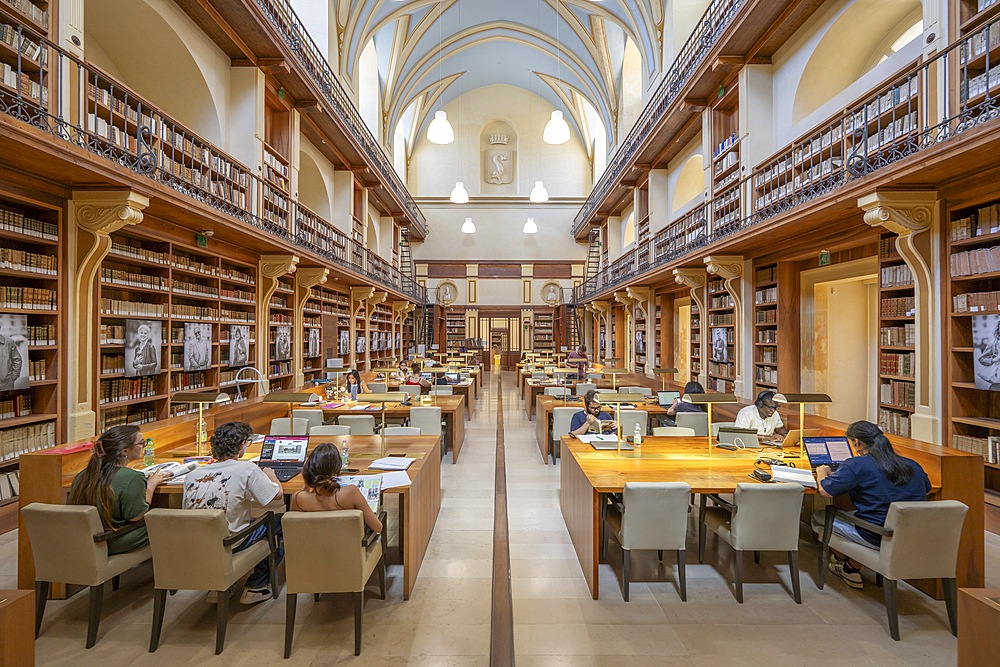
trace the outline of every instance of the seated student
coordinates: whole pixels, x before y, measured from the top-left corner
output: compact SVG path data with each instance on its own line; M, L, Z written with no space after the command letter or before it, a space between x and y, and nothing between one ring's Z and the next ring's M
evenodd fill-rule
M342 457L336 445L329 443L324 443L315 447L305 460L302 473L306 489L296 492L291 498L290 509L300 511L327 511L356 509L362 512L365 524L374 532L379 533L382 529L382 523L373 512L359 489L354 485L341 486L338 479L342 470Z
M858 421L851 424L846 431L846 436L856 455L841 463L835 472L825 465L817 467L818 493L829 498L846 493L855 508L855 516L876 525L884 526L890 503L898 501L924 501L932 488L927 475L916 461L898 455L879 427L867 421ZM872 549L879 549L882 536L839 519L834 520L833 530L837 535ZM832 553L828 568L853 588L862 588L861 565L836 553Z
M260 468L254 462L241 460L253 435L250 425L243 422L229 422L216 428L210 440L214 462L193 471L185 479L182 506L186 509L225 509L230 534L236 533L251 524L251 501L263 507L283 496L283 490L271 468ZM266 558L257 564L247 581L240 602L244 604L254 604L271 598L268 562ZM262 525L252 533L241 543L233 547L234 554L266 538L266 527ZM280 532L280 523L275 516L275 530Z
M681 401L681 398L677 398L667 410L667 415L672 417L678 413L699 412L706 412L703 405L685 402ZM692 381L685 384L683 391L682 396L690 394L704 394L705 391L702 385L696 381Z
M421 366L415 362L411 366L411 371L406 378L404 382L407 385L414 385L424 387L430 387L431 385L430 381L421 376Z
M396 380L400 382L405 382L408 375L410 371L405 361L399 363L398 369L394 373L392 377Z
M617 428L616 422L611 421L612 417L609 413L601 411L601 405L598 392L594 390L588 390L584 396L584 409L573 415L569 432L574 435L585 435L598 420L611 422L604 427L603 433L613 433Z
M580 345L577 349L570 352L566 359L566 367L576 368L576 378L583 379L586 375L587 369L589 365L589 359L587 355L585 345Z
M776 434L783 437L787 431L777 411L778 407L774 401L775 391L761 391L753 404L742 409L738 412L735 422L735 428L756 429L759 435L770 436Z
M367 385L361 377L359 373L356 369L351 369L345 377L345 387L352 397L356 398L358 393L367 393L370 391Z
M127 467L127 463L142 458L145 440L139 428L134 425L120 425L107 430L95 442L86 468L76 475L72 483L68 503L75 505L91 505L96 507L105 530L116 530L142 519L149 507L155 488L172 474L156 472L147 479L140 471ZM121 536L112 538L107 542L109 555L125 553L148 544L147 528L142 527Z

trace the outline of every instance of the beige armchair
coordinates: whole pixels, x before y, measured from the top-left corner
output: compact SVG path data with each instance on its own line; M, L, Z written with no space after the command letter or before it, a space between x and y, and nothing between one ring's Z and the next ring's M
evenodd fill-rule
M553 407L550 452L554 464L561 455L561 438L569 433L573 416L580 411L581 407Z
M286 610L284 658L290 657L298 593L314 593L314 600L318 600L321 593L354 593L355 613L355 655L360 655L365 588L373 573L378 570L381 599L385 599L385 563L383 542L376 533L365 538L365 527L361 511L357 510L319 512L286 512L281 519L285 546Z
M441 435L443 431L442 424L442 409L438 406L415 406L410 408L410 412L408 426L419 428L422 435Z
M708 436L708 417L707 413L701 412L679 412L674 417L676 426L695 429L695 436Z
M273 512L266 512L237 534L229 534L225 512L220 509L152 509L146 514L153 564L155 599L149 652L154 652L158 648L164 617L167 592L175 590L205 590L218 592L216 654L220 654L224 647L230 599L240 579L254 569L255 565L265 558L269 560L272 597L277 597L277 582L276 537L273 530ZM267 538L237 553L231 550L261 525L268 526Z
M309 436L346 436L351 434L350 427L345 425L322 425L318 426L313 426L309 431Z
M692 437L696 435L694 429L692 428L676 426L663 426L659 427L654 427L652 430L652 436L685 437Z
M292 414L292 419L303 419L307 420L306 433L307 435L313 427L322 425L324 422L324 415L322 409L306 408L293 409Z
M644 410L628 409L619 410L619 420L622 437L633 436L636 424L640 426L640 432L643 436L647 435L648 417L648 412Z
M575 387L575 392L576 396L584 396L588 390L597 390L597 385L594 383L578 382Z
M733 561L735 596L739 603L743 603L743 552L753 550L755 561L759 563L761 551L787 551L793 596L796 603L801 604L798 557L799 523L804 488L798 484L777 484L741 483L736 486L733 504L727 503L717 496L711 496L718 506L707 508L708 495L701 495L699 531L699 562L704 562L705 533L707 527L734 549Z
M624 601L629 601L631 550L656 550L661 561L664 550L674 550L677 555L677 567L680 596L682 601L686 601L686 581L685 560L688 510L691 488L687 483L681 482L660 483L656 482L628 482L624 486L622 503L608 506L605 517L602 557L606 556L609 534L614 534L622 549L622 593Z
M422 434L418 427L406 426L388 426L382 429L382 433L386 436L418 436Z
M86 649L92 648L96 642L102 609L105 584L111 579L113 590L118 590L118 575L150 559L149 546L118 555L108 555L107 540L144 527L143 522L136 522L116 531L105 531L96 506L31 503L21 510L31 545L35 568L36 616L35 631L38 638L51 582L89 586L90 600Z
M309 422L306 418L289 418L278 418L272 419L269 432L270 435L279 436L300 435L304 435L308 434Z
M375 431L375 420L373 415L343 415L338 417L338 425L349 427L351 435L374 435Z
M968 507L958 500L895 502L890 504L884 527L875 525L830 506L826 508L825 516L815 512L812 521L814 530L822 540L817 584L821 590L824 586L830 548L835 549L851 559L876 572L876 581L883 586L888 618L889 634L895 640L899 640L897 600L897 582L901 579L941 579L952 634L957 634L957 610L956 567L960 537ZM881 547L877 549L864 546L835 534L832 529L834 517L882 535Z

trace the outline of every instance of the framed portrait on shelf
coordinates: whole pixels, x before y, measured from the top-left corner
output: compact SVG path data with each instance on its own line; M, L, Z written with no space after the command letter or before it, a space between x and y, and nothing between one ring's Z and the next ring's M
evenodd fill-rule
M287 325L276 326L274 358L275 361L286 361L291 359L291 327Z
M728 336L728 329L719 327L711 329L712 346L712 360L719 363L729 363Z
M126 320L125 365L124 373L126 377L134 377L159 374L162 370L161 355L162 341L162 321L156 320L148 320L131 319Z
M27 315L5 314L0 316L0 391L27 389L30 385L27 334Z
M188 372L205 370L211 367L212 357L212 325L207 323L193 323L189 322L184 324L183 371Z
M994 314L985 314L971 316L972 326L973 357L976 388L995 391L1000 389L1000 315Z
M350 335L348 329L345 328L340 330L338 342L338 354L342 356L350 353Z
M237 368L249 365L249 353L250 329L248 325L231 325L229 336L229 366L232 368Z
M316 358L321 356L321 347L320 338L321 330L317 328L308 328L307 357L312 358Z

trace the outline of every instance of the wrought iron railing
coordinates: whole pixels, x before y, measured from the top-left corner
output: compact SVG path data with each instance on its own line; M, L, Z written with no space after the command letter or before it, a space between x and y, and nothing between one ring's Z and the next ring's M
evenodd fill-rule
M745 210L751 211L742 218L723 222L711 219L712 199L653 236L652 259L648 267L636 267L639 274L692 254L707 245L749 230L762 222L831 193L848 184L1000 118L1000 16L928 60L919 62L882 84L858 102L795 141L774 156L754 168L750 176L739 183ZM615 263L575 289L575 302L579 303L634 278L616 267Z
M312 251L318 255L422 301L423 289L407 278L362 247L361 252L347 253L347 238L326 221L291 199L278 183L268 181L252 173L251 169L182 125L113 78L58 47L25 26L15 25L16 43L21 44L9 79L19 83L15 88L0 81L0 112L161 184L267 234Z
M381 180L394 192L418 227L427 234L426 220L401 181L383 147L375 138L358 113L356 108L301 21L287 0L255 0L256 4L284 39L286 44L338 114L346 123L353 137L361 148Z
M610 161L607 169L574 219L573 231L574 235L588 222L594 210L616 185L621 174L634 163L636 154L643 143L659 126L668 109L678 97L683 88L744 4L744 0L713 0L678 54L670 68L637 121Z

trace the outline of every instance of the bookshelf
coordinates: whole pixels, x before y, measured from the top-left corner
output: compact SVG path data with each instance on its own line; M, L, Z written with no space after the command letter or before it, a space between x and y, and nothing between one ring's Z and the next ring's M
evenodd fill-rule
M754 395L766 390L777 391L798 391L800 382L799 333L799 301L798 268L794 263L766 261L756 263L754 275L753 340L754 376Z
M385 304L378 304L374 307L370 320L370 334L368 360L368 369L387 365L393 358L391 338L392 334L392 316L391 307Z
M713 225L718 228L737 222L742 218L740 193L741 171L739 128L739 87L734 80L727 86L727 90L712 108L712 205Z
M2 199L0 203L0 358L0 368L3 372L0 383L0 527L16 522L17 500L16 489L20 454L51 446L64 436L59 407L63 379L58 344L62 337L60 310L65 304L65 288L57 273L63 265L61 237L61 219L59 211Z
M546 353L552 353L557 352L554 336L554 314L552 309L547 309L543 310L537 309L533 312L532 349L535 352Z
M701 344L701 314L697 303L692 299L690 306L690 370L691 376L688 381L700 381L699 377L702 371Z
M997 60L1000 55L1000 21L996 20L1000 13L1000 3L995 0L962 0L959 4L960 15L965 17L959 26L961 37L967 38L960 54L958 64L961 88L958 101L970 107L979 105L989 97L995 98L999 83L997 79L1000 69L997 65Z
M291 358L296 352L293 337L294 327L293 322L294 308L293 310L294 288L293 278L287 275L281 277L268 305L268 363L267 374L270 391L292 389L293 376Z
M1000 200L968 207L950 210L948 214L947 253L950 261L945 294L951 298L946 344L948 348L945 377L949 383L945 429L946 442L953 447L983 455L987 509L995 516L1000 516L1000 462L989 447L989 439L1000 436L1000 394L992 390L997 384L992 359L1000 301ZM903 340L907 343L912 347L912 340Z
M640 307L633 306L634 310L633 322L634 338L634 344L633 348L634 356L634 365L633 372L641 374L644 374L647 361L647 326L646 317Z
M7 98L13 99L19 91L26 101L47 109L49 98L49 70L51 53L41 38L48 38L51 19L49 3L38 0L0 0L0 99ZM20 31L18 25L24 26Z
M290 109L283 99L268 86L265 91L264 118L264 135L262 145L262 171L263 179L259 215L263 219L283 227L288 225L290 185L289 181L290 131Z
M1000 0L959 0L951 4L956 14L954 24L957 28L953 38L964 37L974 33L981 29L988 23L1000 15ZM991 57L991 61L995 63L995 59Z
M896 234L883 234L880 239L879 254L880 327L878 417L880 427L886 432L910 437L910 419L915 410L915 381L914 377L915 353L913 346L915 338L915 303L913 277L908 267L897 253L895 245ZM883 341L910 343L902 345L885 345Z
M456 350L464 345L467 337L466 332L466 322L465 311L451 308L445 312L446 339L446 350Z
M710 279L707 286L708 296L708 334L710 338L708 366L708 385L705 389L726 393L733 393L736 369L735 322L735 302L725 287L723 278Z

